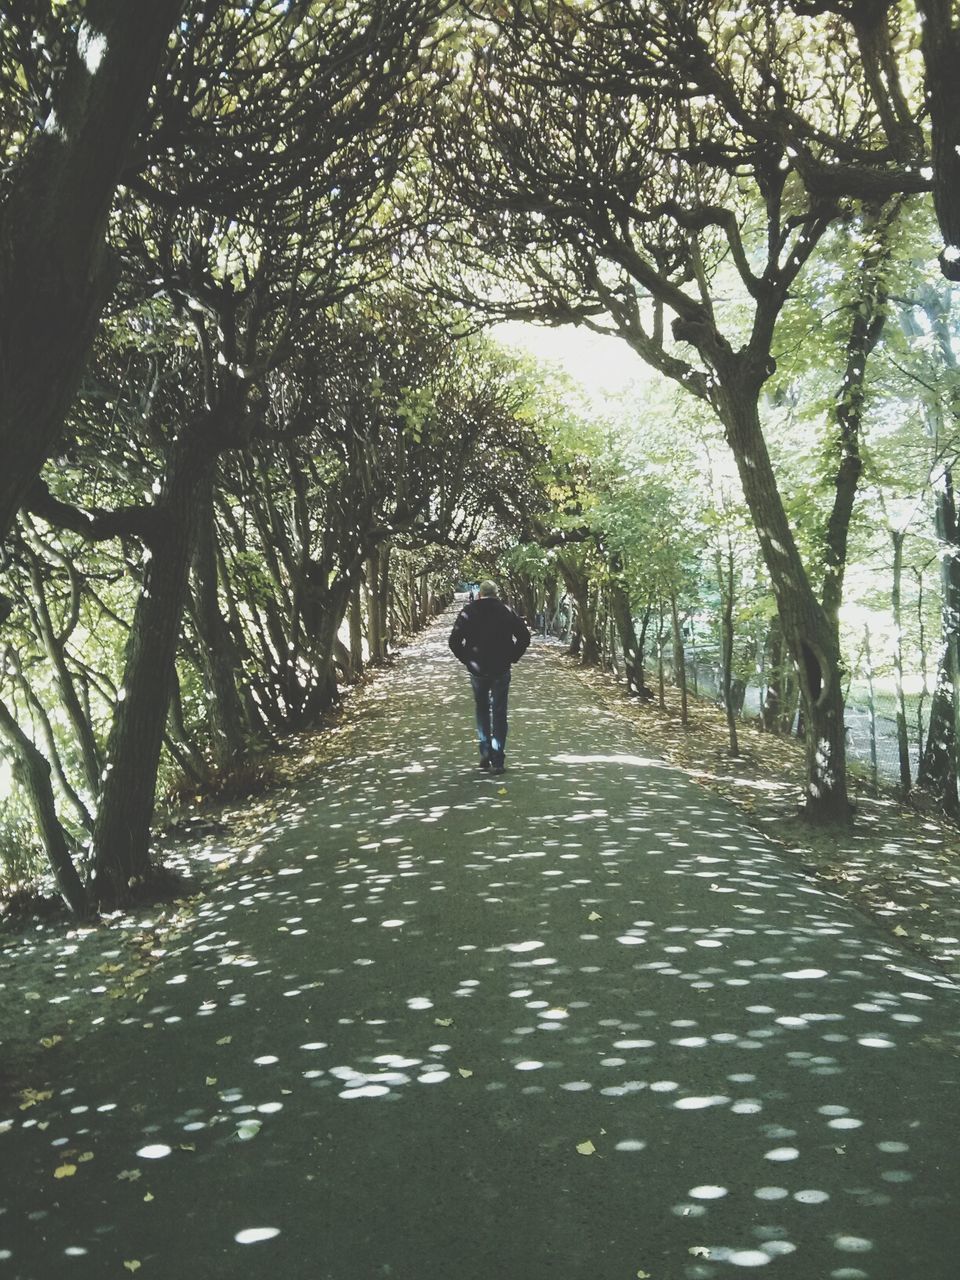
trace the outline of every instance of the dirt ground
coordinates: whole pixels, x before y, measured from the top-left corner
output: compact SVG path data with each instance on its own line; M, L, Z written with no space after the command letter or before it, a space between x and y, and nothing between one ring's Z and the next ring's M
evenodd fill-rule
M98 927L76 927L66 916L0 922L0 1095L44 1087L47 1059L61 1051L75 1022L102 1019L112 1000L136 1000L142 980L176 945L178 934L201 900L217 890L217 882L244 865L256 874L258 834L305 778L316 774L325 762L351 756L351 731L367 718L388 713L382 689L392 676L389 666L347 697L337 718L320 732L295 736L267 763L278 785L255 798L227 805L199 805L184 816L158 841L165 864L182 871L190 888L175 902L106 917ZM804 870L844 896L955 980L960 978L960 830L855 783L857 816L848 830L822 830L810 827L799 816L802 745L740 726L740 757L730 758L723 716L711 705L692 702L688 727L682 728L676 707L631 701L613 678L593 671L577 673L605 708L633 722L644 750L682 768L693 780L732 802L759 831L796 858ZM571 665L559 646L551 646L547 661Z

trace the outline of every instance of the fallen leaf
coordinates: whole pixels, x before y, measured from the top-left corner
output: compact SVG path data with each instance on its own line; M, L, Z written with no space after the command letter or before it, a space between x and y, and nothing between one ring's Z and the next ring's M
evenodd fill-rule
M262 1127L262 1122L254 1119L248 1119L240 1122L237 1128L237 1135L239 1139L245 1141L250 1140L256 1136L260 1131Z
M148 1191L143 1198L144 1202L151 1202L155 1199L154 1194Z
M54 1178L61 1179L74 1176L77 1171L77 1165L70 1163L65 1163L54 1169Z
M59 1035L53 1035L53 1036L41 1038L40 1043L43 1048L48 1049L52 1048L62 1042L63 1037Z
M183 1143L179 1145L179 1149L183 1151L190 1152L196 1151L196 1144L192 1143Z
M638 1270L636 1274L638 1280L651 1280L651 1274L643 1270Z
M594 1154L596 1149L592 1141L588 1140L577 1144L576 1149L578 1153L585 1156L589 1156Z
M462 1068L458 1068L458 1072L461 1077L465 1079L470 1078L474 1074L472 1070Z
M508 794L508 791L506 787L501 787L497 790L499 795L504 796Z
M77 1158L78 1163L85 1163L94 1159L94 1153L91 1151L81 1153Z
M139 1270L142 1264L139 1260L125 1260L123 1263L124 1268L131 1272L135 1272Z
M447 1027L453 1025L453 1018L434 1018L434 1024L438 1026Z
M208 1076L204 1078L207 1086L212 1086L217 1084L218 1078L212 1076Z
M134 1181L140 1179L142 1175L141 1170L137 1169L121 1170L117 1176L118 1180Z
M217 1040L216 1044L220 1046L230 1044L232 1040L232 1036L229 1035L224 1037Z
M899 925L898 925L893 928L893 933L898 936L905 937L909 935L906 929Z
M41 1102L52 1099L53 1091L40 1091L30 1088L26 1088L19 1093L22 1100L19 1110L25 1110Z
M693 1256L707 1258L711 1256L709 1248L702 1246L694 1246L688 1249L688 1253Z

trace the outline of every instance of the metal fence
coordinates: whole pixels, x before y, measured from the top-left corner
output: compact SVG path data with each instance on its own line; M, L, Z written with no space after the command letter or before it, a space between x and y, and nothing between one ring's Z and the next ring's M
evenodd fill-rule
M895 693L859 666L851 675L845 703L845 722L848 765L869 776L876 785L900 785L901 772L897 728L897 699ZM912 693L905 698L906 731L911 778L915 781L929 720L930 698L928 694ZM716 703L722 702L720 666L716 659L701 649L694 660L688 657L685 665L689 692ZM764 685L759 680L748 682L741 717L748 721L759 717L765 693ZM665 656L665 666L672 677L672 669Z

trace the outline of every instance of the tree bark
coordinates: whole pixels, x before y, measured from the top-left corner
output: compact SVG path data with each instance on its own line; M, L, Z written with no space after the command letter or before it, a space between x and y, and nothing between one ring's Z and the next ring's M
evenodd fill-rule
M931 120L931 161L934 205L944 242L940 262L944 277L960 282L960 189L960 76L956 73L960 60L960 26L956 22L956 6L949 0L917 0L917 9L922 20L921 48L924 61L926 98Z
M882 207L865 210L863 217L866 247L857 271L858 291L850 307L851 317L845 352L844 377L834 405L837 434L835 445L837 464L834 480L834 500L825 531L823 609L834 628L839 634L839 612L842 601L850 525L862 470L861 441L866 390L868 360L882 334L886 319L887 281L895 227L904 200L898 196Z
M728 543L726 551L726 565L720 548L716 552L716 570L721 599L721 680L723 701L727 723L730 754L733 758L739 756L737 725L737 708L734 702L733 678L734 636L733 614L734 610L734 587L735 581L733 547Z
M589 582L587 575L567 557L560 554L557 558L557 563L564 580L567 591L575 601L577 616L577 630L579 634L579 643L577 651L581 666L597 666L600 662L600 649L596 629L596 622L594 608L590 599Z
M362 613L361 585L358 578L351 594L349 617L350 655L350 678L355 682L360 680L363 672Z
M908 794L911 786L911 769L905 699L903 685L902 573L905 531L891 530L893 549L893 560L891 602L895 633L894 665L896 700L896 723L900 784L903 795Z
M618 556L610 563L613 571L610 583L610 610L622 650L628 694L640 697L644 694L642 652L637 637L629 596L621 575L622 565Z
M728 372L718 397L720 413L734 457L776 599L784 636L797 667L803 701L806 773L805 786L805 815L813 822L847 821L851 811L847 793L844 712L839 643L836 630L814 593L796 544L777 486L759 418L757 389L738 385L733 373Z
M20 161L0 215L0 413L0 539L6 536L31 484L54 447L80 378L102 309L112 287L112 273L105 250L105 231L115 190L141 124L148 96L166 52L168 37L182 9L182 0L87 0L80 37L54 90L50 115Z
M0 731L16 761L15 776L27 793L44 849L59 892L73 914L87 919L91 913L89 898L72 861L63 829L57 817L49 763L21 729L4 703L0 700Z
M951 470L945 467L934 483L935 525L940 547L941 597L941 646L926 745L918 772L918 784L933 795L949 814L960 815L960 792L958 788L958 714L960 710L960 545L958 541L958 517Z
M671 615L673 650L674 679L680 692L681 706L681 724L686 727L688 723L688 699L684 648L682 631L679 616L678 602L675 592L671 591L669 599Z
M127 643L121 701L117 705L108 739L104 782L94 834L95 891L101 906L112 907L129 900L133 889L150 880L149 838L161 746L174 675L174 666L197 527L198 498L209 483L210 452L196 428L187 427L175 445L158 504L164 516L161 534L155 537Z
M210 717L209 723L214 761L220 769L227 769L243 757L246 751L249 731L237 686L235 673L241 669L230 631L220 609L218 585L218 568L213 501L213 467L207 470L203 492L198 492L196 519L197 531L192 573L193 583L191 610L199 642L200 660Z

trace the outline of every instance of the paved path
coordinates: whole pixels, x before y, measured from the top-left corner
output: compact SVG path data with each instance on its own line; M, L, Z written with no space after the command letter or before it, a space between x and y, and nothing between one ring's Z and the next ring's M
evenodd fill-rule
M143 1003L112 1002L103 1023L62 1056L63 1086L0 1135L0 1280L121 1277L139 1269L145 1280L696 1280L760 1269L789 1280L955 1280L960 1272L960 1050L958 989L880 935L863 916L804 877L724 804L645 752L629 723L597 708L578 679L534 647L514 674L507 776L490 780L474 769L468 682L444 649L449 617L403 658L375 692L352 739L354 757L328 769L263 829L257 861L209 896L177 951L155 971Z

